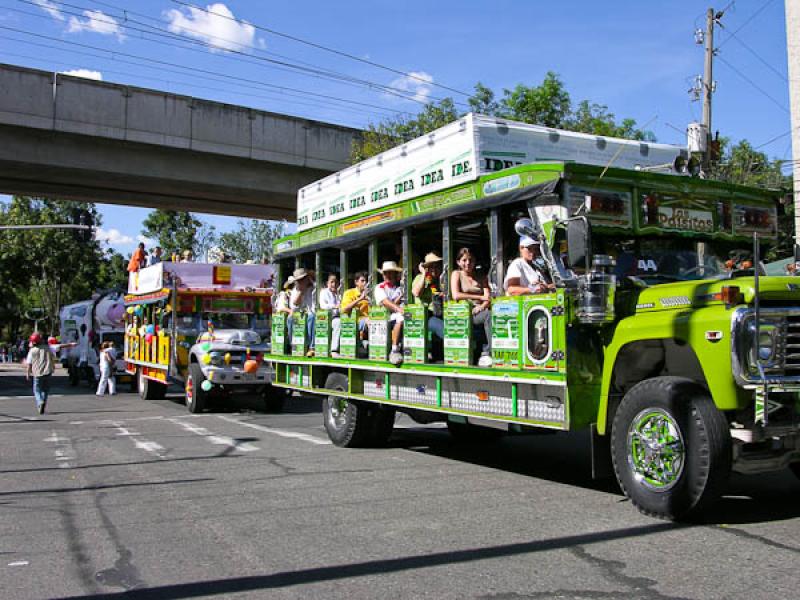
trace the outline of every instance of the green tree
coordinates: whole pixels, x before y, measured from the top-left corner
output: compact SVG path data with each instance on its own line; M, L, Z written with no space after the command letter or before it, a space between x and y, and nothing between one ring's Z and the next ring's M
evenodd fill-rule
M402 117L390 118L378 124L369 124L359 140L355 140L351 153L351 159L353 163L359 162L373 156L416 138L456 120L459 116L452 99L446 97L437 103L428 103L416 117Z
M73 230L49 229L45 230L16 230L0 232L0 293L4 299L5 316L14 331L20 327L20 315L33 308L44 308L46 318L42 328L48 332L56 331L60 306L89 297L100 283L100 270L106 260L98 242ZM81 212L89 213L96 225L100 225L100 218L93 204L23 197L15 197L0 208L0 222L9 225L39 225L73 223Z
M196 243L196 232L198 228L202 227L203 223L190 212L157 209L148 214L143 223L142 234L148 238L155 239L168 256L171 251L179 252L189 249L194 251Z
M285 222L266 221L253 219L249 220L239 219L237 223L237 227L235 231L223 233L219 237L219 247L232 262L243 263L250 261L258 263L263 261L271 262L273 258L273 252L272 245L275 240L283 236L285 232Z
M550 127L563 128L568 122L571 112L571 100L569 95L558 75L553 72L548 72L540 86L526 86L520 83L512 90L504 89L504 97L501 102L501 115L510 119Z
M467 100L471 111L480 114L491 116L499 116L500 106L496 100L494 92L489 88L479 82L474 87L475 93Z
M643 130L636 127L636 121L630 118L624 119L619 123L616 122L615 115L609 112L606 105L591 103L587 100L582 100L578 105L574 112L567 118L564 124L565 128L574 131L612 137L654 142L656 138L652 132Z

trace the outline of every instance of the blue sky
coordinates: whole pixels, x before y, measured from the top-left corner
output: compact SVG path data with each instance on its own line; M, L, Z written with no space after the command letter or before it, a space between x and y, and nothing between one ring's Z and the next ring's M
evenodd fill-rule
M575 102L584 99L607 105L618 118L631 117L666 143L685 144L685 124L701 118L702 108L687 92L703 68L703 48L694 43L694 30L704 27L708 3L691 0L677 2L632 0L551 2L511 0L445 2L380 0L318 1L233 0L196 3L202 11L181 0L0 0L0 61L49 70L72 71L109 81L147 87L358 127L404 112L416 113L424 101L451 95L461 107L478 80L498 93L519 83L537 85L549 69L559 74ZM725 11L717 31L713 128L736 141L744 138L773 157L791 159L784 3L779 0L724 0L713 8ZM106 233L116 230L111 244L123 253L131 251L148 210L101 205ZM202 216L223 231L233 228L235 218ZM177 66L168 68L147 61L168 60ZM290 38L298 38L342 53L331 52ZM343 83L342 76L367 82L355 85ZM235 85L225 74L249 80ZM322 76L319 71L335 72L335 78ZM375 86L391 86L394 95Z

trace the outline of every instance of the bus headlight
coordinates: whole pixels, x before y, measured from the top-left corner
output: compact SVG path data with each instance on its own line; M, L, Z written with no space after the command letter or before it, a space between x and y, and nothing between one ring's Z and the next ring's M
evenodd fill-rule
M224 355L220 352L215 351L210 353L210 363L215 366L221 366L224 361Z
M750 349L748 353L749 363L749 368L754 374L758 372L757 362L759 362L764 370L774 372L784 369L784 343L785 337L784 333L786 327L784 319L764 319L760 324L757 343L756 338L756 326L754 321L750 320L747 325L748 339Z

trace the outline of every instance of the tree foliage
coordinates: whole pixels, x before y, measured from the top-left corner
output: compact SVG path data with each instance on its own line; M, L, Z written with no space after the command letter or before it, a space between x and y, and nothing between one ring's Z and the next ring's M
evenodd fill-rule
M142 234L147 237L156 240L158 245L161 246L167 256L174 252L180 253L184 250L196 250L196 233L198 228L202 227L204 223L189 212L157 209L148 214L142 224Z
M44 308L45 318L44 329L49 332L56 332L60 306L89 298L95 290L125 286L127 282L126 261L122 256L112 251L103 252L99 242L70 229L49 229L45 230L0 230L0 322L6 325L6 336L16 335L23 325L29 327L22 315L34 308ZM85 212L90 215L95 225L100 225L100 218L93 204L23 197L14 197L11 201L0 205L0 225L37 225L74 223L78 214Z
M502 98L498 99L493 90L479 82L475 85L474 94L466 101L472 112L534 124L586 133L646 141L656 141L652 132L638 128L635 119L627 118L617 121L616 117L605 105L583 100L573 107L571 96L557 74L549 71L540 84L531 86L520 83L512 89L504 89ZM452 99L446 98L439 102L427 104L417 116L390 118L376 124L369 124L361 140L354 144L351 160L355 163L390 149L456 120L460 115Z
M231 232L227 232L220 235L218 240L219 248L231 262L242 263L249 261L258 263L272 261L273 257L272 243L285 234L285 223L258 220L254 219L248 220L239 219L237 223L237 229Z

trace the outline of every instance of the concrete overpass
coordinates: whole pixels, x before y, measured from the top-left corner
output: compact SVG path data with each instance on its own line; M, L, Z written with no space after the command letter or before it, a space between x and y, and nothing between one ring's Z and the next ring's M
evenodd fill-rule
M96 81L0 63L0 193L32 195L156 208L185 210L246 217L294 220L297 188L347 165L355 129L153 90Z

